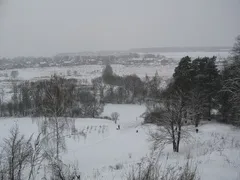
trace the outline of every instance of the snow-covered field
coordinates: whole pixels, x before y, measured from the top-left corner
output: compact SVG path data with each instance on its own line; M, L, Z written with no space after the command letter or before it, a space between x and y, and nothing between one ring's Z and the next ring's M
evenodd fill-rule
M85 83L91 83L91 79L101 76L104 66L100 65L83 65L79 66L57 67L33 68L4 70L0 71L1 76L0 79L0 88L4 88L4 100L7 101L11 98L11 93L8 93L12 90L11 71L16 70L19 72L17 80L22 81L27 80L32 81L42 79L49 79L52 75L56 74L62 76L66 78L74 78L84 80ZM114 73L122 76L125 75L137 74L140 78L144 78L146 74L149 76L153 76L157 72L162 79L165 80L171 77L174 71L176 65L168 65L164 66L160 65L141 65L135 66L137 65L131 65L127 66L118 64L120 65L112 65ZM229 52L172 52L170 53L156 53L173 59L177 62L183 57L188 55L193 58L208 56L217 56L217 59L225 58L229 56ZM7 73L8 77L4 76ZM76 71L77 75L73 72ZM70 75L69 73L70 70Z
M100 76L104 67L105 66L99 65L83 65L79 66L59 67L32 68L22 69L13 69L19 71L18 80L32 80L48 78L52 75L56 74L64 76L68 78L86 79L89 81L94 78ZM164 78L170 77L173 73L174 69L176 65L169 65L165 66L157 65L138 65L140 66L133 65L129 66L121 65L112 65L113 70L115 74L122 75L126 75L135 74L142 78L147 74L150 76L154 75L157 70L158 74ZM218 60L225 58L229 56L229 52L171 52L167 53L155 53L158 54L163 55L168 58L171 58L178 61L183 57L188 55L193 58L208 56L217 56ZM4 70L0 71L1 75L7 73L9 77L0 77L0 80L10 80L10 75L12 70ZM71 76L68 76L69 69L71 73ZM77 71L77 76L74 75L74 71Z
M11 75L11 71L16 70L19 72L18 78L16 79L23 80L35 80L40 79L49 78L50 76L55 74L64 76L68 78L87 79L90 83L91 79L101 76L102 70L103 70L105 66L99 65L83 65L81 66L57 67L34 68L5 70L0 72L3 74L7 73L9 77L1 77L1 80L6 80L11 78L10 73ZM154 76L154 75L156 71L158 72L160 76L165 77L170 77L172 74L175 67L175 66L171 65L167 66L146 66L140 65L142 66L136 66L112 65L113 71L117 74L122 76L123 75L128 75L135 74L142 78L147 74L150 76ZM68 71L70 71L72 75L68 76L68 75ZM77 76L74 75L74 71L77 71Z
M62 76L66 78L74 78L82 80L87 84L91 83L91 80L102 75L102 72L105 66L97 65L81 65L83 66L63 67L54 67L38 68L16 69L6 70L0 71L1 74L8 74L8 78L4 76L0 77L0 89L3 88L4 90L4 101L9 101L13 93L8 93L12 91L12 82L11 73L13 70L17 70L19 74L16 80L22 81L26 80L33 81L41 79L49 79L52 75L56 74ZM115 74L123 76L124 75L128 75L135 74L139 76L140 78L144 78L146 74L149 76L154 76L157 71L159 75L164 79L168 79L173 74L175 66L174 65L162 66L134 66L112 65L113 70ZM74 71L77 71L77 75L74 74ZM68 76L68 71L70 71L70 76Z
M102 71L105 67L101 65L82 65L80 66L59 67L31 68L23 69L19 69L4 70L0 71L1 76L0 79L0 88L4 87L5 93L9 92L12 88L11 79L11 73L13 70L17 70L19 73L17 80L30 80L32 81L40 79L47 79L51 77L51 76L55 74L63 76L67 78L75 78L85 80L90 83L92 79L101 76ZM140 78L144 78L146 74L149 76L153 76L157 72L163 79L167 79L173 75L174 69L176 65L169 65L165 66L159 65L141 65L135 66L137 65L131 65L127 66L118 64L120 65L112 65L113 71L117 74L122 76L125 75L137 74ZM218 60L225 58L229 56L229 52L173 52L169 53L156 53L173 59L177 62L183 57L188 55L193 58L199 57L210 56L217 56ZM6 74L8 75L8 77L2 76ZM76 71L77 75L74 74L74 71ZM70 77L68 72L68 71L70 71Z
M198 51L194 52L165 52L160 54L163 55L169 58L171 58L175 60L179 60L183 57L186 56L192 57L190 58L205 57L203 56L209 57L216 56L218 60L219 59L227 58L229 56L229 52L225 51L219 52L205 52Z
M132 166L141 161L141 159L150 153L150 144L148 141L148 132L153 129L153 125L141 125L142 120L140 116L145 110L145 106L135 105L119 105L107 104L102 115L109 115L113 112L117 112L120 114L119 123L121 126L121 130L116 130L116 125L112 121L100 119L76 119L76 128L85 132L86 136L74 139L70 134L66 137L68 151L62 154L62 156L66 163L77 163L80 170L85 178L90 179L112 180L125 179L126 173L130 170ZM234 127L211 122L213 123L204 123L200 126L198 135L195 132L193 127L189 144L184 143L180 148L180 153L173 153L171 144L165 148L160 157L160 163L165 167L168 165L177 166L181 166L187 159L189 152L191 161L198 166L198 172L203 180L236 180L240 179L240 131ZM9 135L9 130L14 124L18 124L21 132L27 136L38 132L38 125L30 118L0 118L0 132L1 140ZM121 169L115 171L114 167L118 164L122 165Z
M148 140L148 135L149 131L154 129L152 125L142 125L142 121L141 114L145 112L145 106L135 105L119 105L107 104L102 115L103 116L110 116L111 112L116 112L120 113L119 122L121 126L121 130L116 130L117 126L113 121L101 119L75 119L77 129L84 132L86 135L75 139L70 133L66 137L67 151L61 155L66 163L76 163L83 176L87 179L112 180L125 179L127 173L134 166L150 153L151 144ZM198 172L202 180L240 180L240 130L233 127L212 122L205 122L199 128L199 132L197 135L194 128L190 127L192 136L188 144L184 143L181 145L179 153L173 153L171 145L166 146L160 157L160 161L162 167L173 166L180 166L187 161L187 156L190 154L191 161L198 166ZM33 80L47 78L54 74L62 75L71 78L86 79L90 82L94 78L100 76L104 67L99 65L85 65L87 66L66 67L36 68L18 69L19 73L18 80ZM137 74L138 76L143 77L147 74L151 77L157 71L160 76L167 78L171 76L174 70L175 66L134 66L112 65L114 72L119 75ZM32 133L38 134L38 127L36 121L29 118L0 118L0 143L5 138L9 136L9 129L18 123L21 133L29 137ZM219 54L194 53L190 54L178 53L164 54L166 56L178 60L183 56L188 55L192 57L217 55ZM1 77L1 86L7 94L11 88L11 83L7 77ZM2 74L6 73L10 76L11 70L0 71ZM118 170L113 169L117 165L123 166ZM221 57L228 57L227 53L222 53ZM71 76L67 76L67 70L71 70ZM77 76L72 75L74 71L78 72Z

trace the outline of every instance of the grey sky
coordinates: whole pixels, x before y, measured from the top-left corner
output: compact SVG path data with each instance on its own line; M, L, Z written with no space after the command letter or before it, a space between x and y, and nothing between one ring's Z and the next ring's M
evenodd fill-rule
M225 46L232 45L236 36L240 33L240 0L3 0L4 2L0 8L0 56L38 55L52 55L63 52L76 52L88 50L123 50L131 48L146 47L179 46Z

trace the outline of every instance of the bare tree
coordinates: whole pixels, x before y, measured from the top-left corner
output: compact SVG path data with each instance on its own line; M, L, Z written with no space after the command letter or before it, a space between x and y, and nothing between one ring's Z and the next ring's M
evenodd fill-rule
M55 116L56 117L48 117L41 122L41 132L42 132L44 136L44 140L43 142L46 146L45 145L46 153L50 154L49 155L49 156L53 156L57 159L60 159L60 153L66 151L65 136L66 138L66 131L70 131L72 121L71 121L68 119L63 117L59 117Z
M62 180L81 180L81 176L79 171L77 165L67 165L62 162L63 161L57 160L52 160L49 164L50 169L51 173L51 179Z
M207 105L206 98L205 98L203 93L199 92L193 90L190 94L188 102L187 113L189 118L194 122L196 128L198 126L203 115Z
M115 122L116 125L119 117L119 113L115 112L114 111L111 115L111 119Z
M29 157L30 157L32 152L31 145L32 136L30 136L30 138L26 140L23 135L20 135L18 126L16 126L10 130L10 137L4 139L4 142L2 146L2 150L3 150L2 154L5 159L4 158L5 166L5 177L10 180L21 180L22 178L23 172L26 167L28 163Z
M37 178L38 172L41 169L43 160L44 160L44 155L42 147L41 138L40 133L34 141L33 139L33 135L26 139L24 136L20 134L19 129L16 124L10 131L10 137L3 139L3 143L1 144L0 155L0 180L24 180L22 179L34 180Z
M65 137L69 134L71 130L75 130L72 127L74 126L75 120L71 118L66 118L67 111L71 106L71 101L68 101L69 97L69 91L65 83L64 79L56 76L54 76L51 80L45 83L44 91L43 96L43 102L41 106L43 112L44 118L40 121L38 121L38 124L44 137L44 141L43 142L46 146L46 153L48 153L48 157L53 157L60 161L60 153L66 151L67 149L65 141ZM81 132L76 133L78 134L74 133L75 136L79 135L80 137L83 133Z
M43 160L45 159L44 157L43 146L42 148L41 132L37 137L35 141L33 142L32 147L32 152L28 161L29 163L29 171L28 180L35 180L38 172L41 168Z
M55 76L51 81L51 82L47 84L46 82L45 86L45 90L42 107L45 118L40 124L43 135L45 135L45 142L54 144L53 145L52 149L53 151L54 149L56 158L59 159L59 155L61 151L62 150L66 150L64 133L66 129L70 129L69 120L68 122L67 118L62 117L67 108L64 97L66 96L66 91L64 91L65 86L64 88L63 80L60 78Z
M15 79L18 77L19 73L17 70L13 70L12 72L11 70L11 76L14 80Z
M0 152L0 180L4 180L7 179L7 167L5 159L3 152Z
M179 152L179 147L181 139L182 140L186 140L188 139L190 135L187 129L183 127L184 123L184 119L183 116L185 111L185 107L183 99L184 95L180 92L176 92L178 93L173 94L167 99L164 100L164 107L162 107L161 114L159 118L158 118L161 123L158 123L162 125L163 126L158 126L157 130L153 132L150 132L150 139L153 143L153 148L155 149L160 148L166 145L167 144L172 144L173 146L173 151L175 152Z
M240 126L240 122L239 118L240 114L240 84L240 34L236 39L236 41L232 49L232 54L233 56L228 58L226 63L222 72L222 88L220 91L220 98L221 106L220 111L222 115L222 121L224 122L231 123L235 125Z
M231 69L230 67L229 71L233 71L230 73L234 74L234 77L231 77L227 79L223 82L223 86L221 92L225 92L229 93L229 101L231 104L231 113L229 112L227 113L230 113L232 117L231 118L231 122L234 124L239 126L240 124L239 118L240 114L240 77L240 68L239 64L233 64L232 66L233 68Z
M80 103L81 113L83 117L93 117L93 118L99 115L103 110L103 103L95 96L91 92L85 91L80 91L78 95L79 97Z

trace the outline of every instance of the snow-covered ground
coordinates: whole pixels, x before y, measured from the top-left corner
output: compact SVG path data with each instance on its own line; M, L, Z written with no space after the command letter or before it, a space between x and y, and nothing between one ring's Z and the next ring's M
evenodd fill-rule
M12 89L12 83L11 72L14 70L18 70L19 74L16 80L22 81L26 80L33 81L41 79L49 79L52 75L56 74L62 76L66 78L74 78L82 80L87 80L83 83L91 84L91 80L102 75L102 71L105 66L97 65L81 65L83 66L63 67L52 67L38 68L16 69L8 70L0 71L1 74L8 74L8 77L3 77L5 76L0 77L0 89L3 88L4 90L4 101L8 101L11 99L12 93L10 93ZM144 78L146 74L149 76L154 76L156 72L164 79L168 79L173 74L175 66L174 65L162 66L134 66L112 65L113 70L116 74L121 76L135 74L139 76L140 78ZM77 75L74 75L74 71L77 71ZM68 76L68 71L70 71L70 76Z
M77 163L80 170L85 178L90 179L108 180L117 179L123 179L132 166L141 161L141 158L145 157L150 151L150 144L148 141L148 136L149 130L153 130L153 125L141 125L142 121L140 116L145 110L145 106L135 105L119 105L107 104L102 115L109 115L113 112L118 112L120 115L118 124L121 124L121 130L116 130L117 125L113 122L109 120L97 119L76 119L76 128L85 132L86 136L75 139L69 134L66 139L68 151L61 155L66 163ZM160 163L164 166L170 165L177 166L181 166L187 159L189 152L191 161L197 164L199 173L202 180L236 180L240 179L240 131L232 126L225 125L212 122L201 124L198 135L195 133L193 127L191 132L192 136L188 144L184 143L181 145L179 153L173 153L171 144L165 148L160 157ZM30 118L0 118L0 132L1 140L9 135L9 129L16 123L18 124L21 132L28 136L38 132L38 125ZM113 167L119 164L123 166L120 170L114 170Z
M146 125L142 126L142 120L141 115L145 110L145 106L135 105L119 105L107 104L102 115L103 116L109 116L113 112L118 112L120 115L118 124L121 126L121 130L116 130L117 126L114 122L102 119L75 119L77 129L84 132L86 135L75 139L70 133L66 138L67 148L67 152L61 155L66 163L77 163L82 174L86 179L113 180L124 179L126 173L144 157L150 153L150 143L148 140L148 135L149 131L154 129L152 125ZM199 173L202 180L240 180L240 130L231 126L208 122L199 126L199 133L196 134L193 126L191 132L192 136L188 144L184 143L181 145L179 153L173 153L171 144L165 148L160 157L160 163L165 167L169 165L176 166L181 166L187 159L188 154L190 153L191 161L197 164ZM32 80L48 78L55 73L59 75L67 76L67 71L71 69L71 74L68 78L86 79L90 82L92 78L100 76L104 67L99 65L85 65L87 66L38 68L18 69L19 73L19 80ZM174 70L175 66L134 66L112 65L114 72L119 75L136 74L143 78L147 73L150 77L157 71L159 75L167 78L171 76ZM29 118L0 118L0 143L4 138L9 136L9 129L18 123L21 132L27 136L38 133L38 127L36 121ZM193 53L176 53L162 54L167 57L171 57L177 61L183 56L188 55L192 57L219 55L215 53L211 54L201 53ZM0 84L4 89L5 93L11 90L11 83L7 77L1 77L2 82ZM114 170L113 167L119 164L123 166L120 170ZM1 73L10 75L12 70L1 71ZM218 54L222 57L227 57L227 54ZM72 75L74 71L78 72L77 76Z
M103 70L105 66L99 65L83 65L79 66L59 67L32 68L22 69L14 69L1 71L2 74L8 73L8 77L1 77L0 81L1 80L6 80L11 79L11 71L16 70L19 72L18 78L16 79L23 80L35 80L39 79L50 78L50 76L55 74L64 76L68 78L87 79L90 83L92 79L101 76ZM142 78L147 74L150 76L154 76L155 73L158 72L160 76L166 77L170 77L172 74L175 67L175 66L171 65L167 66L146 66L142 65L140 66L136 66L112 65L113 71L117 74L122 76L124 75L128 75L135 74ZM70 71L72 76L68 76L68 71ZM77 76L74 75L74 71L77 71Z
M187 56L192 57L190 58L205 57L203 56L209 57L216 56L218 60L225 58L227 58L229 56L229 52L225 51L219 52L205 52L198 51L194 52L165 52L160 54L163 55L169 58L171 58L175 60L180 60L182 57Z
M105 66L99 65L82 65L80 66L58 67L33 68L21 69L6 70L0 71L1 74L8 74L9 77L0 77L0 80L9 80L10 78L11 71L16 70L19 72L18 79L21 80L32 80L48 78L52 75L56 74L65 76L68 78L86 79L90 82L94 78L100 76L104 67ZM157 65L141 65L135 66L137 65L131 65L127 66L118 64L120 65L112 65L113 70L115 74L122 75L126 75L135 74L142 78L147 74L150 76L154 75L157 70L160 76L165 77L170 77L173 73L175 65L169 65L165 66ZM164 52L166 53L154 53L157 54L162 55L168 58L171 58L178 61L185 56L189 56L193 58L209 56L207 57L216 56L218 60L223 58L227 58L230 54L227 52L168 52L170 53ZM69 69L72 75L67 77ZM77 76L74 75L74 71L77 71Z
M0 79L0 89L3 88L4 90L4 100L7 101L11 98L11 93L9 93L12 89L11 73L13 70L17 70L19 73L17 80L21 81L28 80L32 81L42 79L48 79L55 74L63 76L67 78L74 78L88 81L84 83L90 83L92 79L101 76L104 66L100 65L82 65L80 66L56 67L34 68L4 70L0 71L1 76ZM118 64L120 65L112 65L113 71L117 74L122 76L125 75L137 74L140 78L144 78L146 74L149 76L154 76L155 73L158 72L159 76L165 80L171 77L174 71L176 65L168 65L164 66L160 65L141 65L135 66L137 65L131 65L127 66ZM218 59L225 58L229 56L229 52L171 52L167 53L156 53L173 59L177 62L183 57L188 55L193 58L199 57L210 56L217 56ZM76 71L77 75L74 74L74 71ZM8 77L4 76L7 73ZM69 70L70 72L70 77L69 74Z

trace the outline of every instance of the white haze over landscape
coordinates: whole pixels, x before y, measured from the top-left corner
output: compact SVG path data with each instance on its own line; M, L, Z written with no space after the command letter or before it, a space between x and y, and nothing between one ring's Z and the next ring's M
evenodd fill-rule
M43 0L39 1L29 0L2 0L0 11L0 56L52 56L58 53L88 51L111 50L126 50L132 48L159 47L224 46L232 46L234 39L240 32L240 26L239 22L240 12L240 4L239 0L180 0L155 0L151 1L139 0L123 0L119 1L105 0L100 1L94 0L89 1L79 0L65 1L67 0Z
M152 77L157 73L162 79L162 88L166 86L168 80L172 77L175 68L182 57L187 56L192 58L217 56L217 65L219 69L230 54L230 49L234 43L234 39L240 32L240 0L116 0L0 0L0 66L4 65L6 59L13 64L17 63L21 65L29 63L24 57L40 57L42 61L29 67L11 68L1 68L0 73L0 95L1 102L12 102L14 80L18 83L26 81L34 81L48 79L55 74L69 79L86 80L82 85L91 86L93 79L101 76L105 63L94 64L68 65L40 66L47 64L45 57L49 57L53 59L58 56L66 58L65 62L70 61L83 52L97 53L92 57L96 58L98 53L121 54L127 54L133 51L143 56L149 53L160 57L151 61L137 64L140 60L127 58L121 63L110 64L114 73L120 76L135 74L144 80L146 74ZM150 154L152 145L149 141L149 133L157 130L154 124L144 124L143 114L148 110L145 104L113 104L107 103L98 118L74 118L76 129L80 132L84 132L85 136L75 138L71 132L65 132L67 151L59 153L64 163L75 164L81 173L81 180L125 180L128 173ZM191 138L190 142L181 142L179 154L172 151L172 144L166 145L159 158L161 168L174 167L181 169L188 160L193 164L197 164L197 173L202 180L240 180L240 130L232 125L221 124L215 121L204 120L199 124L199 134L193 125L188 126ZM17 124L21 133L28 137L33 134L34 139L41 128L36 124L45 118L17 117L12 117L0 117L0 144L4 142L4 138L9 137L9 130ZM150 52L145 48L156 48L158 47L182 47L186 50ZM117 124L107 118L114 112L118 112L120 116ZM13 71L20 73L15 79L10 76ZM44 176L43 168L38 173L39 180ZM164 59L169 60L169 64L160 64ZM217 47L216 50L201 50L207 48ZM121 125L121 129L117 131L117 125ZM11 60L15 57L22 57L18 59ZM196 50L191 50L191 47L196 47ZM74 76L74 70L79 74ZM21 60L27 61L21 64Z

